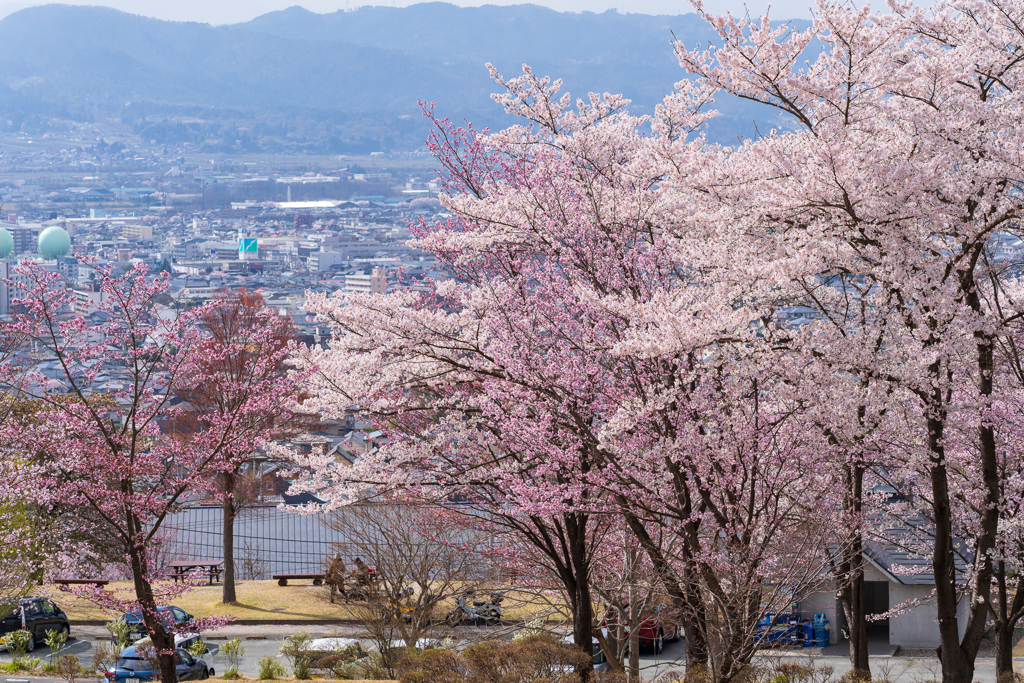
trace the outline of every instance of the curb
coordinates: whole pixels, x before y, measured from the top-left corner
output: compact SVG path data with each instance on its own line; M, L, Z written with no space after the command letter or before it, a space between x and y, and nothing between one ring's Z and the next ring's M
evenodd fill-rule
M314 626L331 625L361 625L363 622L357 619L311 619L299 621L255 619L237 619L229 622L229 625L254 626L291 626L300 627L308 625ZM105 626L107 620L77 620L69 622L71 626Z

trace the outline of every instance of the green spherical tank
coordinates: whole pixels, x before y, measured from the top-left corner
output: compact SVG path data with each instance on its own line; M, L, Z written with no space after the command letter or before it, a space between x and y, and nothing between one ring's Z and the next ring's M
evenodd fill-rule
M58 226L52 226L47 228L39 235L38 242L38 250L40 255L47 259L55 259L68 253L71 246L70 238L67 232L62 228Z
M9 231L3 228L0 228L0 259L7 258L12 253L14 245L12 236Z

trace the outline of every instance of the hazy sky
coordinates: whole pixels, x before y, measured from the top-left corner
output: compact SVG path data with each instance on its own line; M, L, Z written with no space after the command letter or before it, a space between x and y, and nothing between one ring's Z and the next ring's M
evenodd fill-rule
M361 0L59 0L65 3L109 6L129 12L165 19L181 21L196 21L218 24L246 21L264 13L296 5L321 13L365 5L404 6L417 3L407 0L380 0L376 2ZM539 4L563 11L589 11L600 12L610 9L626 12L654 14L675 14L692 12L692 7L688 0L536 0L534 4ZM747 8L752 14L762 14L768 6L768 0L705 0L705 9L711 11L731 11L741 13ZM772 18L808 17L813 0L776 0L770 4ZM0 0L0 18L25 7L48 3L36 1L5 2ZM455 0L453 4L464 6L478 6L482 4L520 4L521 0L491 0L487 2L468 0Z

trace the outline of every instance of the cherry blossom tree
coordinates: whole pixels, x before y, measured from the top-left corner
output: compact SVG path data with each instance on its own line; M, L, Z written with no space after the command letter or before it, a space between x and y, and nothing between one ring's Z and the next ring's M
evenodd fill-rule
M266 307L260 294L243 289L236 292L219 292L214 305L204 309L199 320L207 333L200 342L195 357L208 381L201 382L179 382L175 388L175 395L187 403L189 410L178 412L174 429L179 432L199 432L209 429L253 402L257 395L273 384L281 393L259 398L263 401L264 410L249 411L245 432L260 435L260 440L283 438L316 427L315 417L291 410L291 405L298 398L303 376L289 373L287 362L297 349L292 322ZM235 519L245 503L238 489L243 467L253 453L253 443L237 442L243 450L221 460L225 466L218 476L218 495L221 499L223 515L223 603L236 602L235 582L234 535Z
M47 378L30 369L9 391L34 398L42 405L36 422L4 425L3 443L33 444L48 451L47 471L41 474L56 500L90 509L108 537L116 538L133 580L135 599L122 599L99 589L87 594L107 609L140 611L158 654L162 681L175 681L173 638L155 608L190 588L190 581L172 585L156 566L150 552L166 517L211 491L217 474L260 442L264 434L262 416L276 408L276 397L290 395L290 380L273 375L262 380L258 387L228 382L208 369L219 365L235 349L210 346L200 324L207 309L180 314L155 305L168 288L166 274L150 279L143 264L117 276L110 267L94 266L104 297L82 311L73 291L62 286L59 275L27 261L18 268L22 276L21 295L14 300L19 312L4 327L5 334L17 334L33 347L30 367L40 359L51 360L58 372ZM186 406L174 402L175 389L183 384L214 382L228 395L246 394L231 413L207 416L203 430L176 430ZM219 626L224 619L201 619L189 625L192 630Z
M429 486L500 522L546 555L567 590L577 646L589 648L593 620L588 587L593 555L588 532L599 517L624 515L687 625L688 663L707 663L704 596L717 590L715 607L725 654L715 665L720 680L736 677L758 649L750 600L800 574L818 575L782 551L821 507L820 482L808 474L819 435L806 442L789 427L801 406L778 395L765 399L779 371L768 354L760 364L744 349L760 339L749 311L736 305L743 294L677 260L676 244L667 243L682 195L658 187L667 170L657 156L666 144L676 149L674 170L707 162L708 153L682 139L705 119L694 111L703 100L702 90L686 90L667 102L656 123L663 135L651 144L620 98L594 96L573 106L554 83L527 73L509 81L494 73L506 92L497 99L530 124L483 137L436 120L434 145L449 185L444 201L458 216L444 224L420 227L417 244L441 258L455 279L437 284L435 300L407 290L384 296L311 296L306 306L333 328L330 349L312 352L309 362L320 367L313 406L328 413L356 406L392 432L392 444L349 468L322 461L306 463L315 476L307 485L341 505L360 496L360 487ZM682 291L698 324L686 347L653 355L640 339L654 320L636 322L633 311L665 300ZM666 530L683 542L678 554L651 540ZM729 562L741 570L727 581L717 580ZM695 232L688 243L697 252L706 233ZM653 519L672 520L661 530L644 528ZM716 343L726 350L706 355Z
M760 283L762 306L785 300L812 307L820 316L787 341L789 348L824 358L835 371L868 383L871 393L893 392L909 429L903 465L925 484L934 540L931 550L944 681L970 681L986 623L999 521L999 459L995 424L982 417L995 394L993 355L999 324L979 295L982 256L992 239L1020 216L1021 110L1016 95L1021 75L1022 7L1017 2L946 2L928 10L899 5L885 16L839 4L820 3L811 27L799 33L767 22L708 16L722 44L716 49L678 47L679 60L701 86L775 107L786 127L732 149L716 177L702 183L715 198L713 219L730 227L730 262L739 272L733 278ZM971 517L955 519L961 471L971 471L980 486ZM958 577L955 549L958 533L968 534L973 551L969 573ZM965 625L957 616L961 579L966 579L969 604ZM824 48L806 64L804 55L814 42ZM845 314L852 307L866 313L855 319Z
M352 469L317 469L322 481L332 485L320 491L340 504L358 495L352 484L430 486L438 497L458 497L462 511L491 519L543 554L564 588L573 616L574 641L588 651L594 620L589 574L593 555L591 540L596 518L614 512L614 506L595 493L586 478L607 455L600 445L599 427L609 414L607 385L614 362L600 338L603 321L592 317L589 305L571 296L575 278L597 273L603 264L586 261L592 250L579 239L601 242L599 233L589 230L595 192L608 190L600 206L616 212L623 188L605 184L582 150L593 141L595 154L616 154L596 144L619 139L611 130L627 130L635 124L621 113L620 101L594 99L568 124L578 131L594 130L592 139L567 135L558 143L582 146L564 156L552 151L539 160L535 148L513 131L485 143L472 132L456 130L437 120L437 147L451 194L444 200L457 209L458 219L419 229L419 243L437 255L457 279L437 284L435 300L406 290L385 296L311 297L306 306L333 327L330 349L313 353L309 361L321 367L316 399L309 404L328 413L356 405L388 431L392 442L376 456L360 458ZM497 223L490 216L502 202L508 207L507 219ZM552 258L553 251L565 249L562 261ZM620 217L635 224L624 206ZM569 257L573 249L581 256L575 264Z
M333 326L332 348L310 359L324 368L317 387L321 407L357 405L403 436L343 477L328 467L336 501L355 493L348 485L429 485L454 494L490 485L505 494L500 507L523 518L621 513L680 608L688 609L690 657L700 659L709 610L749 618L740 605L787 572L786 539L800 539L797 520L827 518L833 507L851 532L835 537L831 520L820 540L844 549L829 558L854 622L862 584L865 477L875 469L917 492L906 505L927 520L927 539L915 543L931 559L944 680L969 683L990 608L1004 494L999 443L1017 444L1013 425L993 419L1001 395L995 349L1008 324L983 297L986 251L1020 216L1022 110L1018 102L1024 5L990 0L942 3L930 10L895 4L888 15L823 1L805 32L763 21L706 16L719 35L720 47L676 50L689 75L649 119L628 116L622 98L605 95L574 103L554 83L531 74L505 82L498 100L525 124L484 136L439 125L434 143L448 184L442 200L455 218L419 231L417 245L437 255L454 279L436 284L436 300L405 291L384 297L311 298L309 308ZM779 129L727 149L708 144L698 132L718 91L773 107L780 113ZM712 673L727 681L749 660L751 623L738 620ZM647 526L667 515L683 545L669 559ZM854 637L853 664L865 664L864 638ZM811 312L799 325L784 318L795 305ZM968 593L966 622L956 613L962 592ZM715 592L715 584L746 587L747 593ZM582 618L573 628L579 645L587 642ZM745 578L729 577L725 557Z

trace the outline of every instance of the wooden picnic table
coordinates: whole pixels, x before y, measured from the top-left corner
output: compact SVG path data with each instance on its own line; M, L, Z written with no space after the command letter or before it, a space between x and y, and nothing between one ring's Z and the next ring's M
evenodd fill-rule
M62 591L66 591L70 585L93 585L97 587L102 587L109 584L109 580L97 579L65 578L58 578L53 581Z
M183 579L198 568L209 577L209 584L211 586L215 577L219 582L222 569L223 561L199 560L201 561L173 561L168 564L174 570L171 575L177 583L179 578Z

